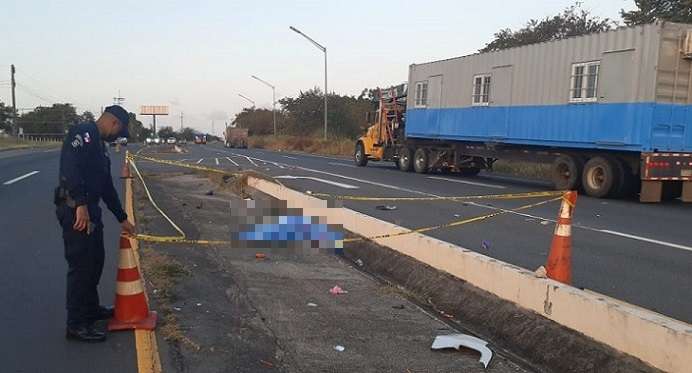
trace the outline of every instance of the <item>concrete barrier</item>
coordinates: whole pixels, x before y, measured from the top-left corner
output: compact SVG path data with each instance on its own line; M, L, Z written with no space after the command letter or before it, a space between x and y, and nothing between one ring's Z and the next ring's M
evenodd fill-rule
M385 246L452 275L508 301L535 312L564 326L588 336L617 350L635 357L659 369L670 372L680 373L692 371L692 325L662 315L594 292L582 290L547 279L536 277L531 271L488 257L467 249L421 234L413 233L406 235L375 239L376 243ZM249 186L274 197L286 201L289 208L302 208L305 214L325 217L328 224L340 224L347 230L365 237L370 237L408 231L407 229L346 208L329 208L327 202L265 180L248 177Z

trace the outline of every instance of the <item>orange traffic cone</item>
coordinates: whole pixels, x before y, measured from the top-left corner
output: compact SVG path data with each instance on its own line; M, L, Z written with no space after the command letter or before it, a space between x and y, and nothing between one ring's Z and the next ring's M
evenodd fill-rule
M121 179L125 179L132 178L132 176L130 172L130 170L127 159L123 162L123 165L121 171Z
M560 210L546 266L547 277L566 284L571 284L571 229L572 215L575 207L577 196L577 191L568 191L563 196Z
M155 328L157 319L157 312L150 312L148 308L147 302L135 257L129 238L121 235L120 242L119 265L117 278L114 317L108 322L108 331L120 330L139 329L151 330Z

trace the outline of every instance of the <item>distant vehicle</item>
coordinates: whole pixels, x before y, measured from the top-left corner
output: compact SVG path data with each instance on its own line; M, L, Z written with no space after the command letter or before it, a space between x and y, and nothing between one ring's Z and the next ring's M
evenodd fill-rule
M119 137L114 141L110 143L110 146L117 146L115 145L127 146L128 141L127 138L123 137Z
M157 145L162 143L162 139L157 137L158 138L154 138L154 144L158 144Z
M205 144L207 143L207 139L206 135L195 135L195 138L194 143L197 144Z
M177 141L176 138L172 137L169 137L166 141L167 144L176 144Z
M228 127L224 132L224 137L225 139L224 143L225 147L232 148L247 148L248 144L248 129L244 128L232 128Z
M152 138L148 137L145 140L145 144L148 145L149 145L153 144L154 140Z
M178 141L178 144L182 144L183 145L187 144L187 141L184 139L182 139Z

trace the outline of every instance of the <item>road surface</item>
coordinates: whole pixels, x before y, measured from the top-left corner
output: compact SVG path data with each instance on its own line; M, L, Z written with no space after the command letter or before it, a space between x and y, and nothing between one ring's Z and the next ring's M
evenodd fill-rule
M133 332L112 333L104 344L89 344L67 341L65 337L65 283L66 269L61 232L55 217L54 206L52 202L53 190L58 180L59 149L39 150L0 151L0 225L3 237L0 241L3 268L0 272L0 300L0 324L2 332L0 351L1 372L136 372L136 363ZM114 295L119 231L117 222L108 211L104 211L106 259L100 290L102 304L112 304ZM111 152L114 175L119 175L122 162L122 153ZM116 185L120 192L122 183L116 178Z
M692 322L692 299L689 295L692 282L692 205L675 202L656 204L641 204L632 200L606 200L580 196L576 208L573 231L573 285L626 301L686 322ZM372 162L365 168L356 167L350 159L252 149L225 149L218 143L204 145L188 145L189 152L181 154L159 154L164 158L180 160L192 164L232 170L252 169L277 178L286 185L297 190L338 195L405 197L478 195L541 191L549 189L544 183L490 175L467 178L453 175L404 173L394 168L394 164ZM437 238L463 246L489 256L532 270L545 263L559 206L556 202L515 213L508 213L480 222L425 233ZM517 200L499 200L403 202L344 201L346 207L410 228L424 227L491 213L501 208L510 209L536 202L542 199L521 199ZM390 211L378 210L377 205L395 205L398 209Z

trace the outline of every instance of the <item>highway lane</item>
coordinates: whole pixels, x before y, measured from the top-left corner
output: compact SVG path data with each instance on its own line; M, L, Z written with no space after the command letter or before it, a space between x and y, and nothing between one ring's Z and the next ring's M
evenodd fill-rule
M573 262L574 284L692 323L692 299L689 295L692 282L692 236L689 231L692 221L692 206L676 202L650 205L624 200L603 200L580 196L575 213L573 236ZM464 178L452 175L422 175L400 172L391 165L372 163L364 168L356 168L350 159L258 150L226 149L216 143L203 146L189 145L190 153L175 155L158 155L174 159L186 159L190 163L230 169L246 168L281 177L281 182L294 189L338 195L389 196L448 196L513 193L546 190L544 183L491 176ZM559 204L552 203L517 213L509 213L481 222L429 232L431 236L452 242L492 257L531 269L545 264ZM481 200L460 202L438 201L416 202L378 202L344 201L346 206L367 214L411 228L433 225L490 213L500 208L511 209L541 200L523 199L519 200ZM377 210L376 205L394 204L398 208L393 211ZM337 183L346 184L357 188L345 188Z
M0 273L0 297L3 301L0 307L0 323L3 332L0 348L0 360L3 372L133 372L137 369L133 333L126 332L109 335L109 340L102 344L84 344L67 341L64 336L65 330L65 284L66 268L61 233L55 217L52 192L58 181L59 150L39 150L8 151L0 153L0 225L3 237L0 241L3 269ZM117 256L118 224L109 212L104 212L106 253L106 262L100 288L101 301L105 304L111 304L114 296ZM114 175L119 175L123 154L112 153ZM5 183L34 171L38 172L9 184ZM121 193L121 182L116 178L116 185Z

